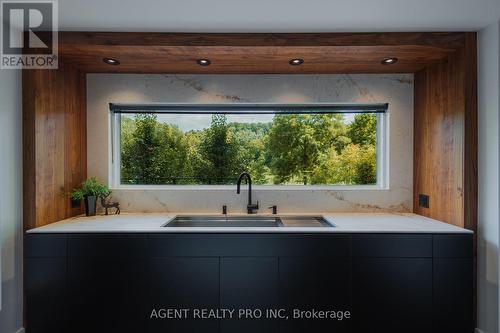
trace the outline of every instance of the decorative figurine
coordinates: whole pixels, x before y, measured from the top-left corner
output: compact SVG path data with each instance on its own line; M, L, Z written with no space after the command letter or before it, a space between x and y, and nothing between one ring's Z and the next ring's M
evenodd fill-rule
M101 204L104 209L105 207L105 215L108 215L108 209L111 208L116 208L115 214L120 214L120 206L119 202L108 202L107 199L110 194L110 193L106 196L101 197Z

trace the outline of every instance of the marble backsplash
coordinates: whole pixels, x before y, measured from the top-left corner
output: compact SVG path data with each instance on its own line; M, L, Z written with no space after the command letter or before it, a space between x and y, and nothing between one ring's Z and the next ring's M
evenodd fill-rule
M389 103L389 189L318 189L258 187L254 189L254 198L260 202L262 213L268 212L267 206L277 205L279 212L332 212L336 211L365 212L407 212L412 210L413 126L413 74L377 75L148 75L126 74L88 74L87 95L88 176L94 176L107 183L109 179L110 162L109 127L109 103L169 103L311 103L318 102L341 103L355 102L364 103ZM244 212L247 199L246 190L237 196L235 187L188 187L163 187L121 188L113 189L113 199L120 201L123 212L194 212L219 213L223 204L228 206L229 212L239 213Z

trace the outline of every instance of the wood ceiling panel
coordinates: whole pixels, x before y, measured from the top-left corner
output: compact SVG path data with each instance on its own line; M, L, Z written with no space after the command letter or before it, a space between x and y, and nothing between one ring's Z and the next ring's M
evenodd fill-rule
M401 33L331 34L185 34L163 33L110 33L88 32L61 32L59 38L59 54L62 61L72 63L87 72L124 73L255 74L382 73L411 73L416 72L447 57L463 44L463 33ZM395 57L400 60L391 66L381 65L380 61L388 57ZM112 66L102 62L104 57L117 59L122 63L118 66ZM207 67L198 66L195 61L200 58L208 58L213 63ZM305 62L300 66L292 66L287 62L293 58L302 58Z
M162 33L154 32L150 33L144 32L59 32L59 43L64 44L99 45L150 46L315 46L359 46L424 45L433 46L450 49L460 48L464 42L464 33L448 32L428 33L424 32L406 33Z
M69 61L90 72L165 73L275 73L283 74L306 73L360 73L415 72L430 64L435 63L446 56L450 51L428 46L349 46L327 47L177 47L153 46L149 47L137 46L98 46L92 45L84 48L80 46L66 46L59 51L62 61ZM386 57L396 57L400 60L392 66L383 65L379 62ZM209 58L213 64L205 68L195 63L198 58ZM118 66L110 66L101 60L106 57L117 59L122 63ZM302 58L305 62L300 66L292 66L288 63L291 58Z

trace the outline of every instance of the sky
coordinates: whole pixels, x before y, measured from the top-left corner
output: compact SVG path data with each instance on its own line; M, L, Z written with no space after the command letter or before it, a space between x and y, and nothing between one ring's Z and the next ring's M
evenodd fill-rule
M190 115L186 114L158 114L157 118L159 122L175 125L184 132L195 130L201 130L210 127L212 114L194 114ZM272 114L227 114L227 122L231 123L235 122L240 123L268 123L272 122L274 115ZM355 114L344 114L345 123L351 123ZM126 117L134 118L134 115L127 115Z

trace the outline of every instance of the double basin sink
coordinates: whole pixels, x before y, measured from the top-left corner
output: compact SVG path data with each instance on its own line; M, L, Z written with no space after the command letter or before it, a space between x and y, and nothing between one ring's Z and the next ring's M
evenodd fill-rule
M216 228L231 227L263 228L270 227L334 227L334 225L325 220L323 217L315 216L282 216L278 217L272 216L230 216L224 215L216 216L210 215L212 216L178 216L163 226L170 228L182 227L193 228L208 228L212 227Z

